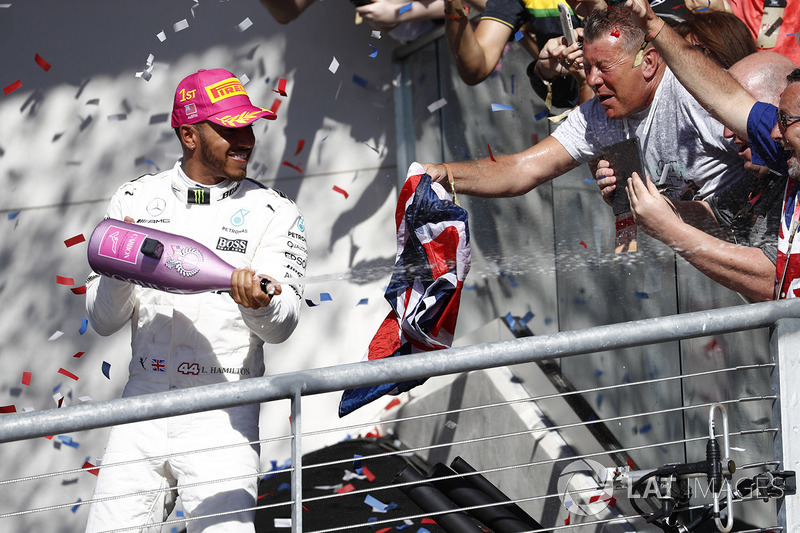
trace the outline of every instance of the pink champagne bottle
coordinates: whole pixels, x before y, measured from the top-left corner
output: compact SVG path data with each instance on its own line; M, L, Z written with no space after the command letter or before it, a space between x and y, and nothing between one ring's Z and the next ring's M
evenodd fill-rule
M88 245L88 261L92 269L99 274L145 287L178 294L189 294L221 290L230 290L233 267L207 247L190 238L110 218L101 222L92 233ZM266 293L269 280L261 278L261 289Z

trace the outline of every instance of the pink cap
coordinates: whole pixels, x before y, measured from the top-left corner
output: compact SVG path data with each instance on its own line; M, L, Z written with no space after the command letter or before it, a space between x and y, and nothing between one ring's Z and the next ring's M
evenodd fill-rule
M237 128L249 125L259 118L274 120L277 116L272 111L252 105L252 104L239 79L230 72L222 69L201 70L188 76L181 81L176 90L171 123L172 127L178 127L182 125L199 123L205 120L210 120L223 126Z

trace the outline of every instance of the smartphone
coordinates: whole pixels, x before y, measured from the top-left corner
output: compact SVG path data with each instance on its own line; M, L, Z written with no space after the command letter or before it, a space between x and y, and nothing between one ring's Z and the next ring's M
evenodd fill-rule
M645 180L645 168L639 138L635 137L612 145L605 148L603 156L609 163L617 179L616 188L612 193L611 198L614 216L631 211L630 205L626 190L627 179L632 176L632 172L637 172L641 179Z
M776 46L778 37L780 33L779 28L784 21L783 15L787 5L787 0L764 0L763 12L760 29L757 39L757 49L770 49Z
M576 40L572 20L570 13L570 9L565 3L558 3L558 7L561 25L563 34L566 39L567 46L571 46Z

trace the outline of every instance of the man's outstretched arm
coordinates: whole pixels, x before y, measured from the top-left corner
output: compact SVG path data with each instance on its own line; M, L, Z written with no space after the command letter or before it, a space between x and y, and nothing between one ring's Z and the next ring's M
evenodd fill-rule
M656 15L646 0L627 0L626 5L632 10L634 22L640 26L680 82L709 113L733 131L740 139L747 140L747 121L750 111L756 100L744 90L738 82L712 60L675 32Z
M448 180L447 167L452 171L456 193L484 197L509 197L523 195L538 186L580 165L554 137L548 137L529 149L516 154L494 156L494 160L487 158L474 161L424 165L425 170L433 179L446 185Z

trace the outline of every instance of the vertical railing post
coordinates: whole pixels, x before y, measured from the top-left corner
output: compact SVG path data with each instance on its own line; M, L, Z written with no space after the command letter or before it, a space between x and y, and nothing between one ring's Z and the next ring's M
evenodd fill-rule
M291 406L291 428L293 437L292 444L292 458L291 489L293 501L292 508L292 533L302 533L302 473L301 408L301 401L302 397L299 389L296 389L292 397Z
M779 468L785 470L795 470L794 466L800 461L800 438L798 438L797 429L800 425L800 362L800 319L792 318L778 319L770 334L770 358L775 365L771 379L773 392L779 399L773 403L773 422L779 429L775 442L775 459L780 462ZM800 522L800 504L796 496L782 498L778 500L778 525L783 526L784 531L792 531Z

